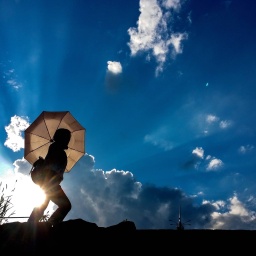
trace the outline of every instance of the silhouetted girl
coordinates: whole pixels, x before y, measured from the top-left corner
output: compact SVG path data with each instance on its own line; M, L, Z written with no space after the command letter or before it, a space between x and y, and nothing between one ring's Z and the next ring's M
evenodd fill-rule
M45 211L48 206L50 201L57 205L58 207L48 220L51 226L52 226L63 221L63 220L71 209L71 205L70 201L64 192L60 185L61 181L63 180L63 176L67 163L67 156L65 151L68 147L69 142L71 137L71 134L69 130L63 128L59 128L55 133L53 137L53 143L49 147L48 153L45 158L45 167L44 171L45 173L45 177L41 187L44 191L46 196L44 203L40 206L34 208L27 222L38 222L43 216Z

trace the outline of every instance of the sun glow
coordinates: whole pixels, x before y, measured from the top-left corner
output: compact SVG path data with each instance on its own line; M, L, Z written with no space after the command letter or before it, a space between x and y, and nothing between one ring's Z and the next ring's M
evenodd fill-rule
M18 181L16 186L13 199L13 203L15 207L15 208L26 207L32 207L41 205L45 197L44 193L39 186L36 185L31 182L31 180L27 180L23 179L22 182L20 180L20 185Z
M31 204L36 207L41 205L44 201L45 197L44 191L38 186L33 186L33 193L29 193L30 191L28 192L29 194L30 198L30 204Z
M27 219L32 211L34 207L40 206L43 202L45 198L45 195L42 189L38 186L34 184L31 180L29 176L25 176L19 179L18 179L13 188L10 187L10 181L8 185L8 190L9 192L5 194L8 195L12 195L11 202L12 207L9 212L14 212L13 217L15 222L16 221L27 221ZM22 220L18 218L19 217L23 218L22 219ZM10 189L14 190L10 192Z

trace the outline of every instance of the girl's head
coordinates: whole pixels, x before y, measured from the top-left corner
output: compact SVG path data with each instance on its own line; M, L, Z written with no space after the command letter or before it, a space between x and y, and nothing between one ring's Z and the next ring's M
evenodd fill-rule
M67 148L71 137L71 133L68 129L62 128L58 128L60 129L57 129L53 137L53 141L61 145L65 148Z

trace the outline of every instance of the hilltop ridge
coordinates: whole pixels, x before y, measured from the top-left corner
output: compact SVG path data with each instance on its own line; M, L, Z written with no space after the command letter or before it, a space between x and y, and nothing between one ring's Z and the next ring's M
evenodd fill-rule
M220 252L220 248L228 248L231 253L232 249L235 253L239 249L251 251L253 247L256 236L256 231L242 230L163 230L138 230L134 222L130 221L124 221L108 227L98 227L96 223L91 223L81 219L75 219L62 222L55 227L51 227L45 222L40 222L34 226L26 222L13 222L0 225L0 255L9 255L15 253L24 253L27 255L43 255L54 251L65 254L69 252L82 254L80 253L88 251L95 253L135 253L136 251L151 252L157 249L158 253L173 250L178 246L179 250L183 250L193 252L200 252L205 246L212 251Z

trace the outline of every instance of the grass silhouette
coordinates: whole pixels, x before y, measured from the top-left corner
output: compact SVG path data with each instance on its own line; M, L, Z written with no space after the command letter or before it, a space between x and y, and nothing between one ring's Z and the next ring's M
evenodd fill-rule
M1 193L0 200L0 225L8 222L8 218L15 214L15 211L11 211L11 210L13 207L13 205L11 201L15 187L12 189L10 194L6 194L7 192L8 187L7 183L5 186L1 181L0 186ZM17 180L16 180L15 184L16 184Z

